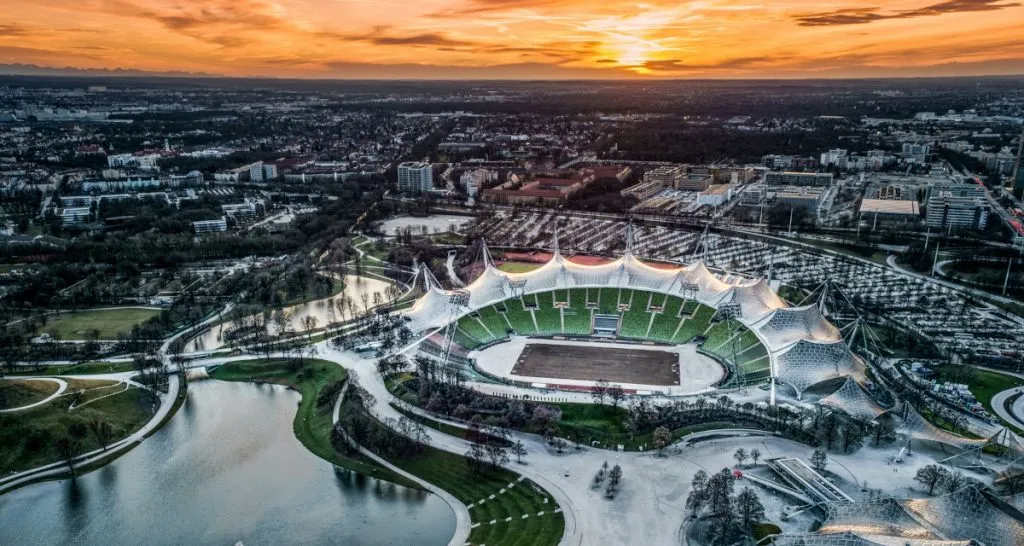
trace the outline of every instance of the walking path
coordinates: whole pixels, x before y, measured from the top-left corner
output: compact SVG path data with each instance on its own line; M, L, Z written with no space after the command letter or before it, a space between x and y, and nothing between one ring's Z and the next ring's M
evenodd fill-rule
M58 384L58 389L52 394L41 400L31 404L14 408L0 409L0 413L10 413L28 410L48 403L64 393L68 386L67 382L60 378L38 377L28 377L24 378L18 377L11 378L26 381L37 381L54 382Z

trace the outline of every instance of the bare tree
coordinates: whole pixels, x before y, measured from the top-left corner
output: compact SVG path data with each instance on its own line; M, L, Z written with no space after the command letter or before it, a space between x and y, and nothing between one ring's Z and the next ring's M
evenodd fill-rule
M75 472L74 465L74 461L80 451L80 442L68 436L62 436L55 441L54 447L59 456L65 461L73 477Z
M88 427L104 451L106 450L108 445L114 434L113 428L109 422L97 419L94 419L88 422Z

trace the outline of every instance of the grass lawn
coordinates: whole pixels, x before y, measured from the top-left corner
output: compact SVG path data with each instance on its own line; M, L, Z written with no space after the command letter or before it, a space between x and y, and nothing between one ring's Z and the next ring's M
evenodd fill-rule
M43 400L57 391L59 386L56 382L12 379L0 380L0 409L16 408L29 405Z
M122 332L126 333L130 332L133 326L140 324L158 315L161 311L157 309L129 308L113 308L115 309L73 311L61 314L51 318L46 324L38 329L37 333L50 332L56 332L61 340L75 340L86 339L87 333L95 328L99 333L99 339L106 340L112 340L117 339L117 334Z
M287 385L300 393L302 398L293 423L294 434L304 446L316 455L333 464L374 477L384 479L404 486L420 489L419 485L362 457L350 457L337 453L330 442L332 424L331 407L322 409L316 407L316 396L324 387L347 377L347 372L339 365L325 360L309 359L305 367L313 372L309 377L299 378L297 372L290 370L285 360L249 360L233 362L221 365L209 373L213 379L232 381L252 381Z
M39 367L38 369L19 371L15 373L18 375L82 375L126 372L134 370L132 362L84 362L86 363Z
M60 460L55 447L56 440L69 435L72 425L84 425L95 419L111 423L115 433L111 443L129 435L143 426L155 413L154 398L143 389L134 388L113 396L99 400L74 410L67 411L72 399L70 395L62 396L47 404L27 411L9 414L0 414L0 475L33 468ZM102 447L88 431L81 438L74 438L80 443L79 452L84 453Z
M525 262L502 262L498 267L499 270L509 273L523 273L535 270L539 268L541 264Z

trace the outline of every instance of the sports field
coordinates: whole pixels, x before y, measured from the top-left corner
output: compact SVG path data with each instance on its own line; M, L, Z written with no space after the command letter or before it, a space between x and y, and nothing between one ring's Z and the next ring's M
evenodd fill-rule
M588 347L546 344L527 344L512 370L513 375L596 381L601 379L614 383L622 383L671 386L679 384L679 359L677 353L658 351L636 350L606 347Z
M78 340L87 339L90 330L97 330L99 340L116 340L118 333L129 333L134 325L140 324L160 313L160 309L140 307L123 307L102 309L73 311L62 313L55 317L51 317L47 324L39 328L39 333L48 332L54 332L61 340Z

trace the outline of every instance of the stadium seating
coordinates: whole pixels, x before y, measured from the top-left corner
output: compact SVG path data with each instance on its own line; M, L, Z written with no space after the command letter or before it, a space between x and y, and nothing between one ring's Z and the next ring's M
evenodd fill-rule
M623 313L619 334L621 337L639 339L646 339L647 335L647 331L650 324L652 315L647 309L647 305L648 293L643 291L623 290L621 295L623 303L630 302L630 310Z
M504 305L506 309L506 317L517 334L522 335L531 335L536 334L536 330L531 313L524 309L521 298L512 298L505 301Z
M683 302L680 298L673 296L662 296L661 299L656 295L653 300L653 305L657 305L662 307L662 312L657 314L648 334L649 339L665 342L670 342L675 334L678 327L682 319L678 315Z
M684 320L672 339L672 343L686 343L692 340L695 336L703 335L710 325L710 320L716 311L709 307L703 306L694 302L687 301L683 306L683 318ZM687 306L692 308L691 314L687 313Z
M599 313L604 314L611 314L619 312L618 311L617 307L618 303L619 288L603 288L599 290ZM591 295L591 299L595 296Z
M486 306L478 311L480 319L493 336L492 339L505 339L508 337L507 332L509 325L505 320L496 310L493 306Z
M730 363L734 360L733 341L735 336L735 364L742 367L748 383L768 375L769 360L767 351L753 332L735 321L710 322L716 310L691 300L639 290L610 288L606 289L572 289L527 295L523 299L511 298L502 303L481 308L473 315L468 315L459 319L454 341L468 350L508 337L509 326L520 335L554 335L587 336L592 335L592 310L586 308L587 300L600 302L598 313L621 316L618 335L623 338L680 344L689 342L697 336L705 336L702 350ZM570 305L565 309L554 307L555 301L567 301ZM618 311L619 303L630 303L629 311ZM652 311L651 307L662 308L660 312ZM532 309L524 309L524 300ZM504 317L498 308L505 308Z
M564 310L564 335L589 336L592 331L592 326L591 311L584 308L572 308Z

